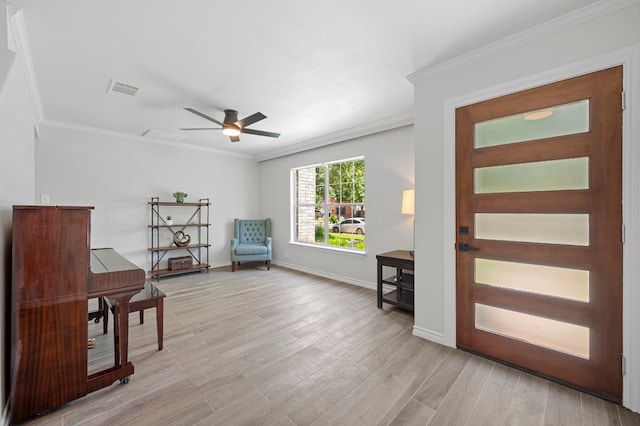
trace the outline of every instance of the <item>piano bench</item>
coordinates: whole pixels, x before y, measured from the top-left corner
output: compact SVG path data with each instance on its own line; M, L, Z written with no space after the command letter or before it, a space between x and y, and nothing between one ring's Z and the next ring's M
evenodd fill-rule
M163 350L163 302L166 295L149 281L146 281L143 290L132 297L129 303L129 313L135 312L139 312L140 324L144 324L144 309L156 308L156 315L158 346L158 350ZM105 297L104 300L104 314L103 333L107 334L108 320L109 317L108 312L114 313L114 309L119 303L115 300Z

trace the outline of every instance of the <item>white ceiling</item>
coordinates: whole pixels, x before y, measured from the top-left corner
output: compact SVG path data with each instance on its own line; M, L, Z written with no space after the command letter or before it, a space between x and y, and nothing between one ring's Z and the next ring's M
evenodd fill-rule
M291 0L254 1L184 0L180 1L154 0L55 0L8 0L23 10L35 75L45 120L140 136L149 129L187 136L178 144L192 144L260 157L312 139L317 140L382 121L406 120L412 115L413 89L406 77L418 70L432 66L594 2L594 0L469 0L447 1L419 0L327 0L323 1ZM222 121L225 109L238 109L240 119L258 111L269 117L249 127L283 134L279 139L243 134L239 143L232 143L218 130L181 132L180 127L216 127L202 118L183 110L189 106ZM141 88L135 97L106 92L111 79Z

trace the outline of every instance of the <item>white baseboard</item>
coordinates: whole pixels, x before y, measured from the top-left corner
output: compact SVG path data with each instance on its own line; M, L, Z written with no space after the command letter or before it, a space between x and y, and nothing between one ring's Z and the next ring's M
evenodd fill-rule
M226 267L230 267L231 265L231 261L222 261L218 262L214 262L210 263L210 269Z
M326 272L327 271L318 270L284 262L278 261L272 261L272 264L289 269L295 270L307 273L325 278L331 279L353 285L366 288L377 291L377 284L351 278L339 275Z
M447 346L456 347L448 344L443 333L437 332L430 330L414 325L413 328L413 335L442 345Z

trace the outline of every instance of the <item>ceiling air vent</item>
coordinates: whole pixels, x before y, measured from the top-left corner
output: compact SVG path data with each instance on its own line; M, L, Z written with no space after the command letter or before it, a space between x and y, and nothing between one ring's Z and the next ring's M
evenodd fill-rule
M131 96L135 96L139 89L139 88L131 85L114 81L116 80L111 80L107 92L115 92Z

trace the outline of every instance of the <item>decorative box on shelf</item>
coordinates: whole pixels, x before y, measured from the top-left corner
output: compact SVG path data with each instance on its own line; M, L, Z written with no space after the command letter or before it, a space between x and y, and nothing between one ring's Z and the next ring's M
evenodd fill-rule
M193 267L193 256L181 256L179 257L173 257L168 259L169 267L170 270L176 270L189 269Z

